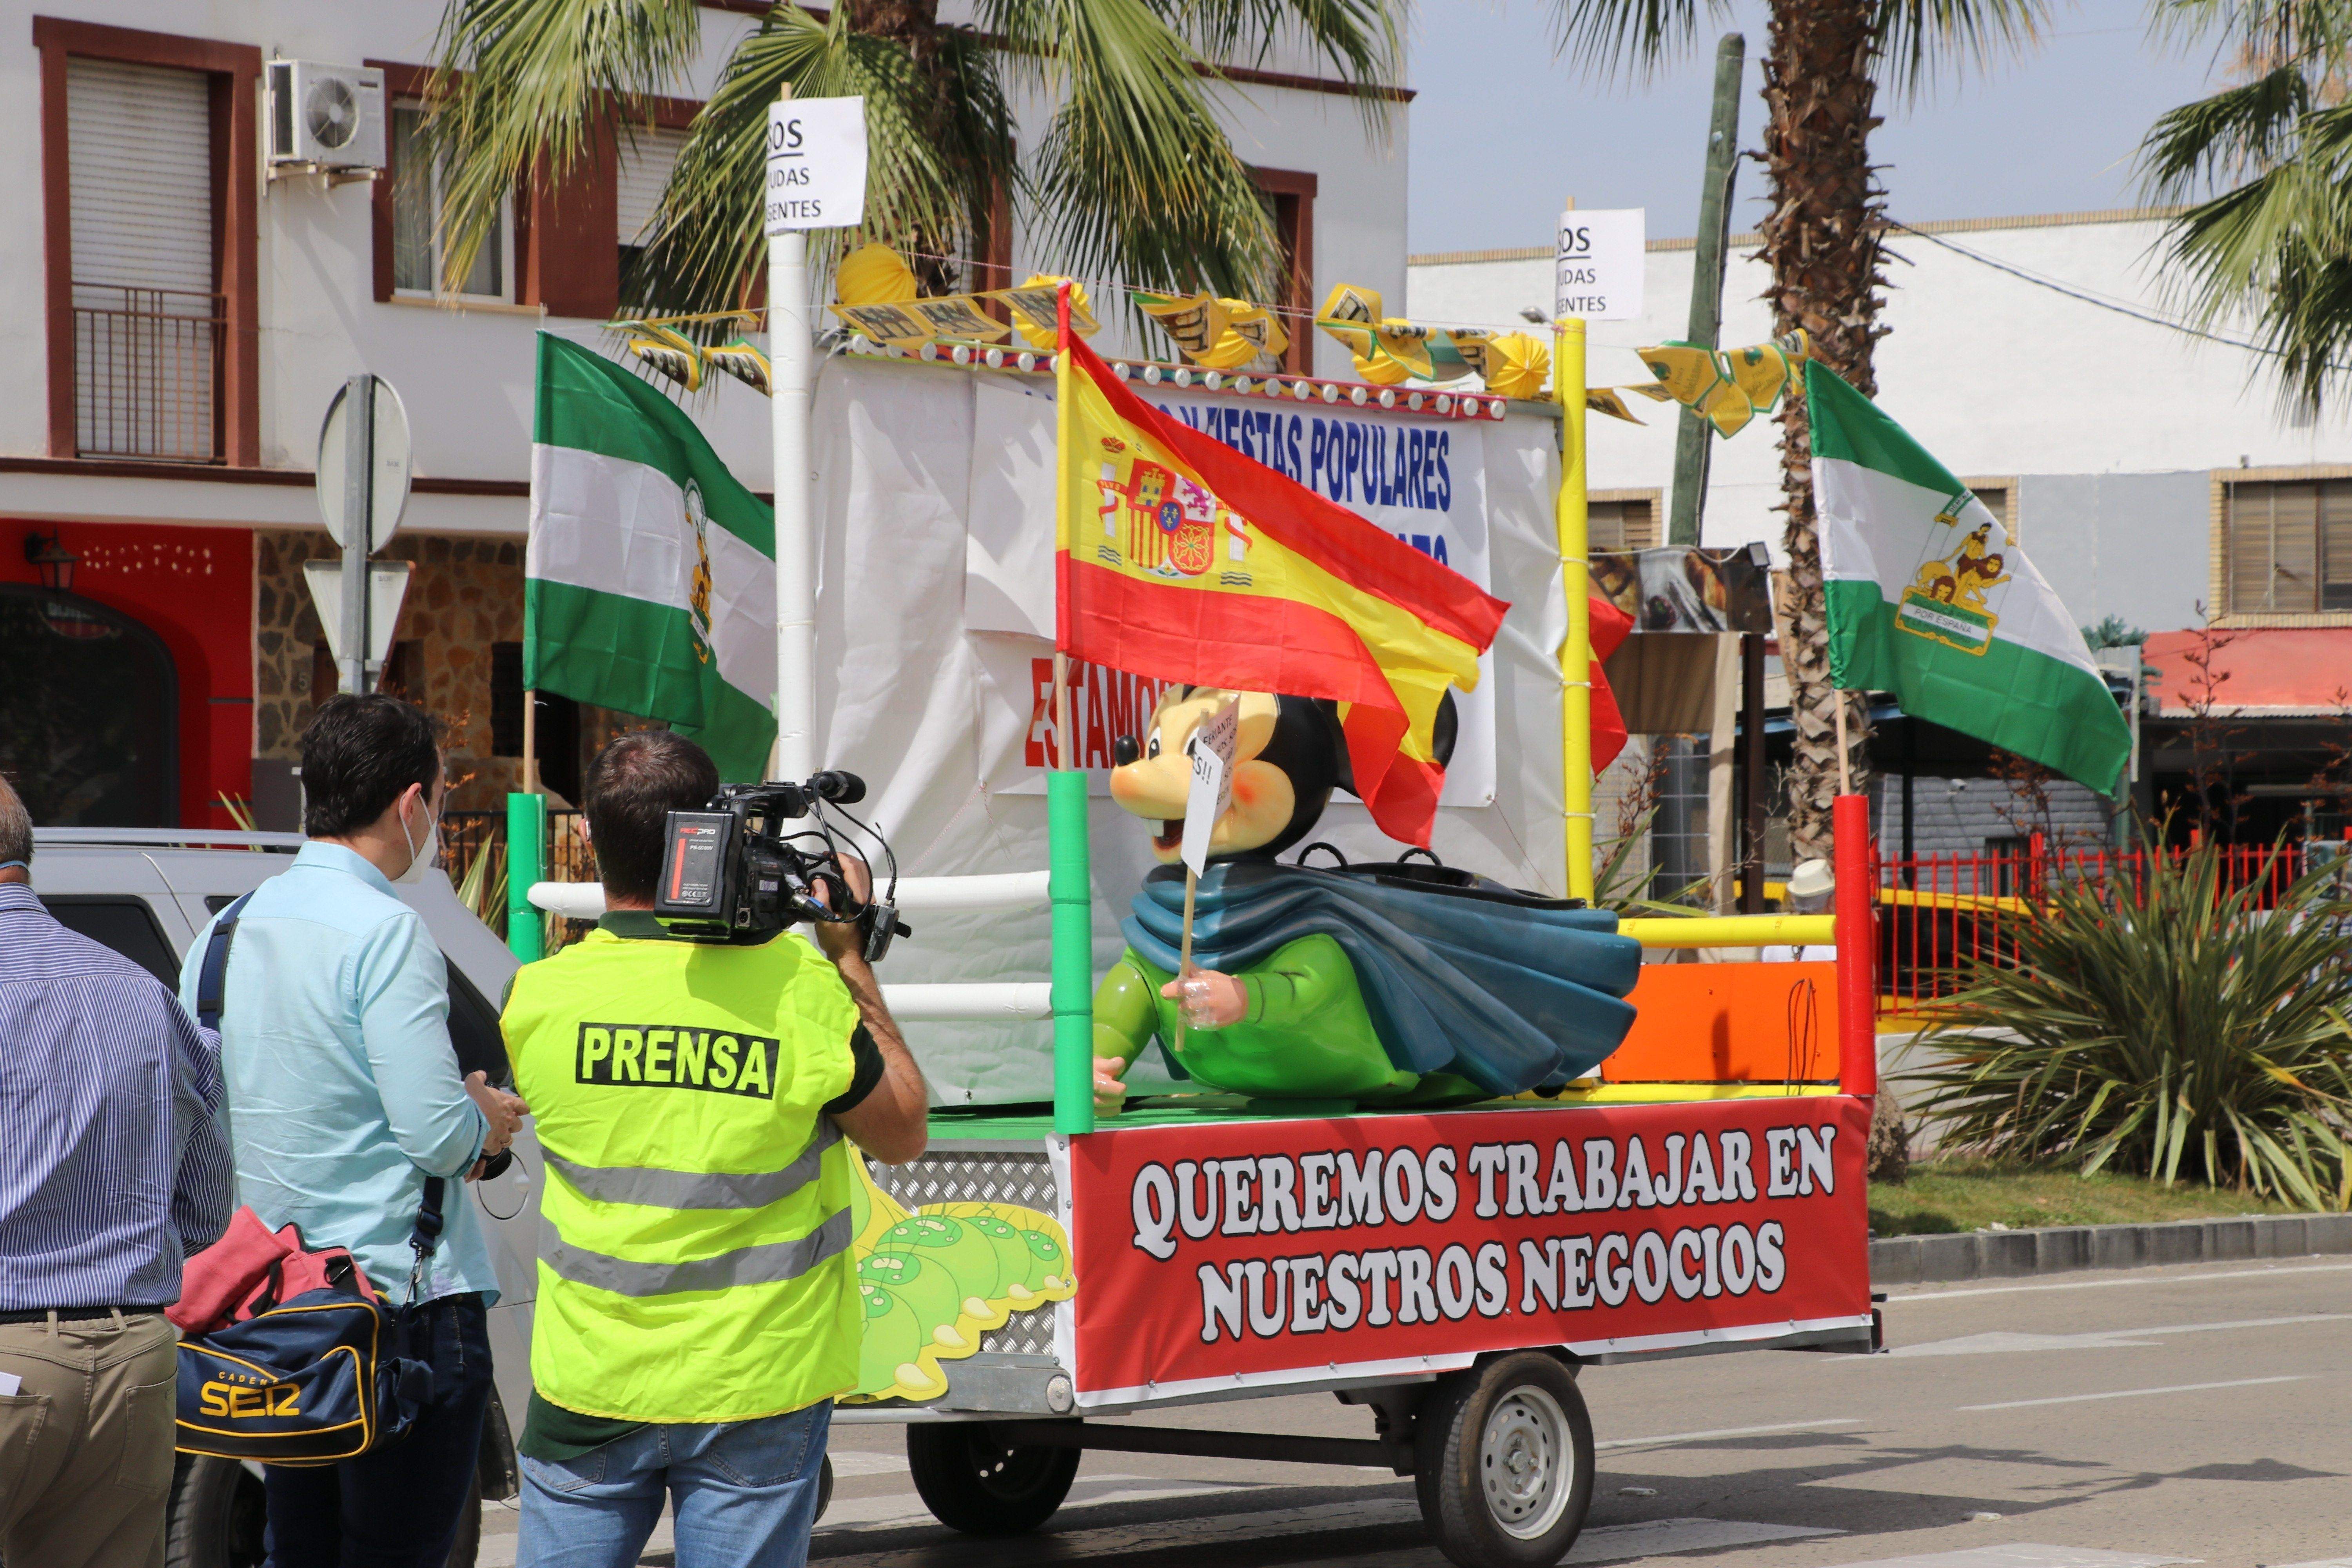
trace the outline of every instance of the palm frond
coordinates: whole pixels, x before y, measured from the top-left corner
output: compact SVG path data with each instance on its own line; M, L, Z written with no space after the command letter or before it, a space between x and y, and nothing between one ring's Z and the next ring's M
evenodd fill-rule
M1596 80L1646 79L1687 51L1693 42L1702 10L1708 20L1720 22L1731 16L1731 7L1722 0L1556 0L1553 19L1554 52L1580 65Z
M1916 95L1939 77L1993 68L2038 46L2050 17L2049 0L1876 0L1870 27L1877 47L1874 74L1899 97Z
M1015 84L1033 86L1060 102L1033 163L1031 207L1047 249L1068 269L1109 277L1148 288L1263 298L1272 294L1277 254L1266 202L1218 121L1190 43L1145 0L984 0L981 21L1005 41L1005 68Z
M1201 55L1212 61L1264 65L1279 41L1303 46L1345 81L1365 89L1396 85L1403 71L1405 6L1382 0L1154 0L1161 11ZM1395 101L1386 93L1370 92L1357 99L1371 129L1386 131Z
M2314 411L2352 367L2352 106L2301 110L2285 118L2303 93L2297 78L2274 72L2261 82L2210 99L2175 110L2159 121L2143 150L2143 166L2154 192L2174 196L2249 168L2261 169L2239 184L2191 207L2173 221L2164 243L2172 298L2200 326L2250 319L2255 341L2276 360L2283 402Z
M1000 186L1018 196L1026 190L1013 156L1013 121L990 49L967 29L940 30L937 77L927 73L898 42L849 30L845 8L822 22L795 6L776 6L730 58L716 89L690 128L663 197L654 236L624 284L625 299L667 310L723 310L743 304L764 255L761 180L769 109L785 90L804 98L864 97L869 151L866 221L859 231L822 231L814 248L813 268L820 273L835 255L874 239L923 258L951 257L966 247L988 199Z
M442 169L441 229L445 286L456 289L495 226L502 200L539 172L558 178L623 125L633 104L670 89L693 58L700 37L695 0L451 0L436 39L424 140Z

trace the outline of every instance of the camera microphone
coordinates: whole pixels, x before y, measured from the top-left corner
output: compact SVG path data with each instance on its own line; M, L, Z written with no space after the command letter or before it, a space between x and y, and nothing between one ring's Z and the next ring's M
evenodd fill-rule
M866 783L856 774L844 771L824 771L813 774L806 783L809 791L823 800L844 805L861 802L866 794Z

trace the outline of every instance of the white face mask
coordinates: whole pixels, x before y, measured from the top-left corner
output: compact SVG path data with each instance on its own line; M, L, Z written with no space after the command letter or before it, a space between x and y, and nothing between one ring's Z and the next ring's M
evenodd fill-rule
M422 880L427 869L437 863L440 857L437 816L431 821L422 845L417 845L410 837L406 816L404 813L401 821L404 836L412 850L412 860L406 868L392 881L402 884L413 884Z

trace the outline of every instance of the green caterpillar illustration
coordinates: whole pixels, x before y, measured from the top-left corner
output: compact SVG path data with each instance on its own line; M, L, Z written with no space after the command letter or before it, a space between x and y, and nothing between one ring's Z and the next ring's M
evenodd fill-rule
M858 1388L846 1402L936 1399L949 1383L939 1363L973 1354L986 1333L1003 1325L1011 1313L1068 1299L1076 1289L1066 1235L1052 1216L1020 1206L981 1203L935 1204L910 1214L874 1184L862 1158L852 1161L857 1178L852 1213L858 1235L851 1248L865 1316Z

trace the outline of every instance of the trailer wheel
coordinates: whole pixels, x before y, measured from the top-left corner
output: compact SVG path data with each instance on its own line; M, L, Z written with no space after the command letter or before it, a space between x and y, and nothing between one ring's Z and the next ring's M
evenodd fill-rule
M1081 1457L1079 1449L1003 1445L996 1440L986 1422L910 1423L906 1429L910 1473L918 1493L937 1520L952 1529L976 1535L1014 1534L1033 1530L1053 1515L1064 1500L1075 1479Z
M1464 1568L1549 1568L1565 1554L1586 1521L1593 1482L1593 1441L1590 1419L1570 1371L1550 1355L1522 1351L1444 1379L1419 1413L1416 1432L1416 1484L1422 1510L1435 1542L1449 1560Z

